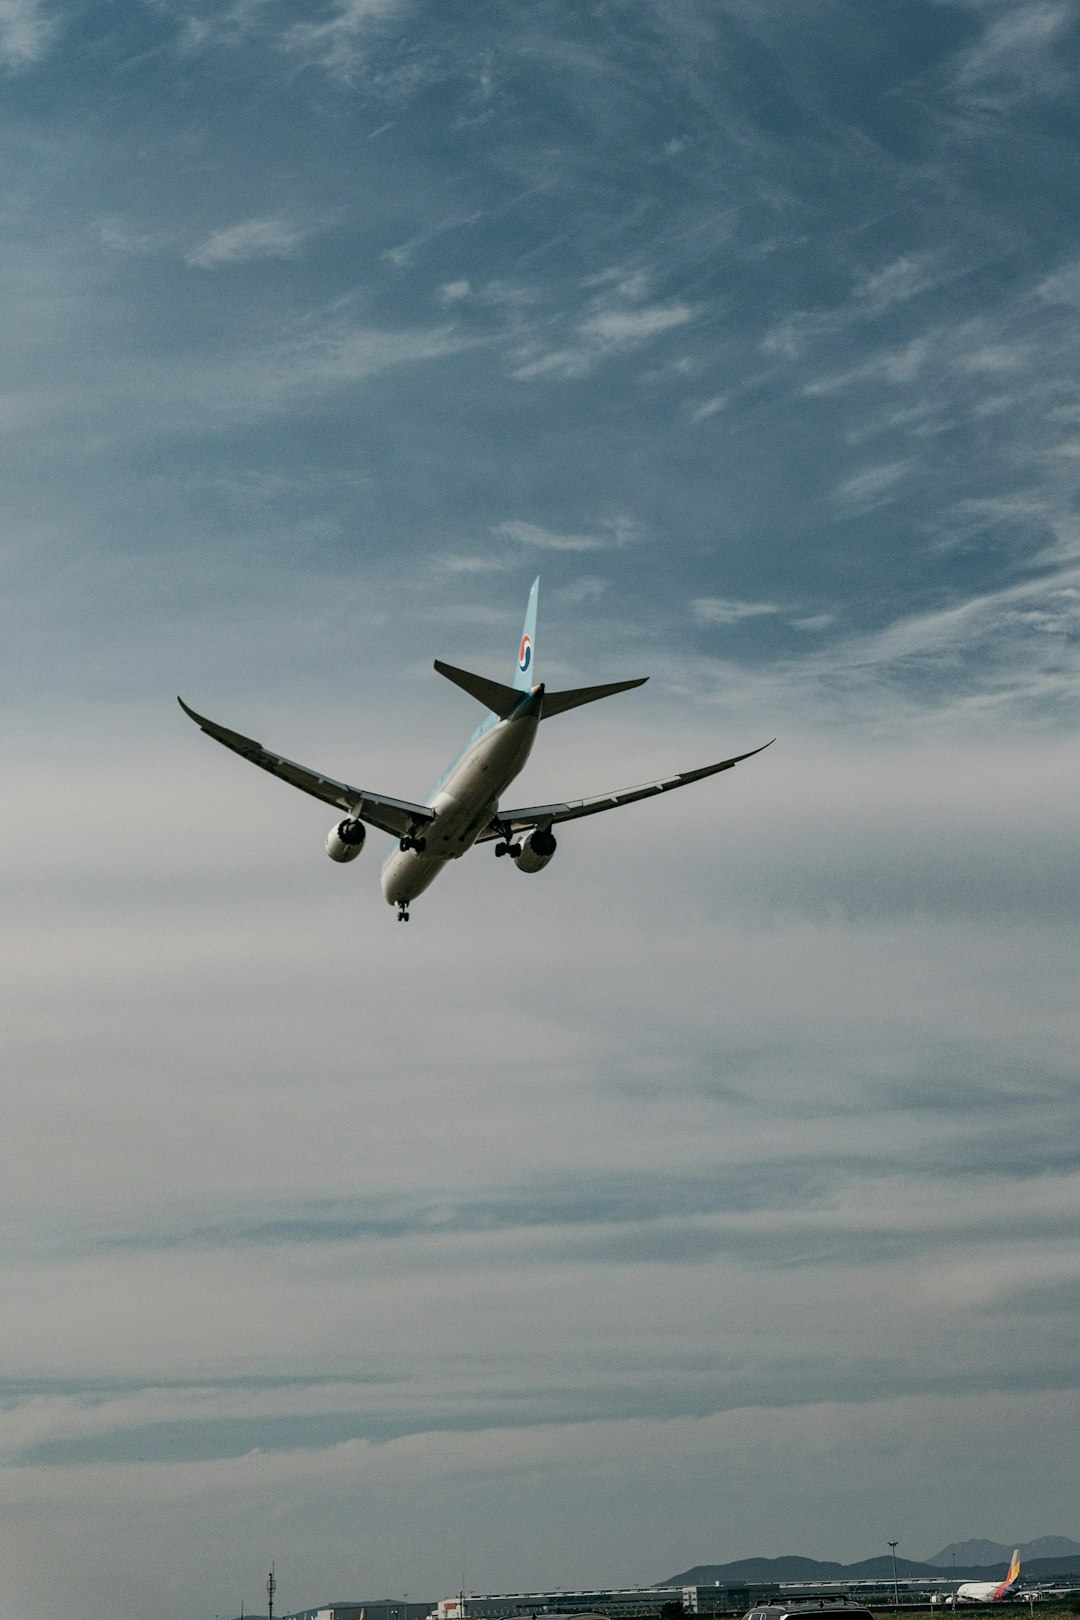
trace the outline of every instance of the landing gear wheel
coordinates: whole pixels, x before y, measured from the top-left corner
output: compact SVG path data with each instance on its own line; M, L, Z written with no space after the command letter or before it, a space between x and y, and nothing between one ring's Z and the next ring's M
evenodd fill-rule
M398 902L397 919L400 922L408 922L410 918L408 906L408 902Z
M404 853L412 850L418 853L423 853L426 849L426 838L422 837L418 838L408 833L399 840L399 850Z
M506 855L509 847L506 842L500 842L495 845L494 852L496 857L500 858Z
M520 843L511 843L506 846L506 853L516 859L522 852L522 847Z

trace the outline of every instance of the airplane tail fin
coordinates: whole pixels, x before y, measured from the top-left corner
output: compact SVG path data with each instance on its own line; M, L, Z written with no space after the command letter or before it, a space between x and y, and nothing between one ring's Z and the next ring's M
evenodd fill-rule
M1013 1551L1006 1582L1011 1585L1019 1578L1021 1564L1020 1553L1019 1547Z
M518 652L512 687L519 693L529 693L534 684L535 646L539 579L538 575L530 589Z
M535 681L535 647L539 576L530 589L512 686L508 686L438 660L434 661L435 670L473 696L501 719L507 718L526 695L539 690ZM631 680L557 692L547 692L543 694L542 718L549 718L577 707L644 684L646 677Z

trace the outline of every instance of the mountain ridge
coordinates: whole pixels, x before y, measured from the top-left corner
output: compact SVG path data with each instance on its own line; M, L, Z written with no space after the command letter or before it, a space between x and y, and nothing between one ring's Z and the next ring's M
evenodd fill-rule
M987 1565L997 1561L1008 1562L1014 1546L1018 1545L1023 1560L1080 1555L1080 1543L1063 1536L1044 1536L1030 1541L1008 1545L979 1539L952 1543L926 1561L932 1565L950 1568L953 1562Z
M723 1564L698 1565L655 1584L659 1586L705 1585L717 1584L726 1586L750 1583L809 1582L890 1578L894 1570L891 1555L886 1554L849 1564L794 1555L744 1558ZM947 1562L919 1562L897 1557L894 1569L898 1578L955 1576L959 1579L993 1580L1002 1579L1013 1548L985 1563L952 1561L952 1548L943 1549ZM1061 1537L1020 1544L1024 1576L1043 1578L1080 1572L1080 1546ZM1075 1547L1075 1551L1025 1558L1024 1547L1038 1547L1040 1542Z

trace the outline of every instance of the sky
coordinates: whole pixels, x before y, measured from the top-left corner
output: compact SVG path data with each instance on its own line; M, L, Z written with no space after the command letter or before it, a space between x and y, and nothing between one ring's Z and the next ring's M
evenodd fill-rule
M758 1555L927 1557L952 1539L1075 1534L1080 1313L1077 700L1080 695L1080 228L1077 211L1079 0L324 0L0 0L0 447L3 493L0 670L5 698L0 1173L0 1620L252 1613L275 1562L278 1612L351 1597L656 1582L694 1564ZM379 841L345 868L322 853L333 812L213 745L178 710L174 697L296 760L385 795L421 798L481 715L430 667L434 657L508 681L532 578L541 575L537 676L556 687L650 676L647 687L543 726L516 803L600 794L778 741L761 757L676 795L566 827L549 869L527 878L483 848L445 874L400 929L378 891Z

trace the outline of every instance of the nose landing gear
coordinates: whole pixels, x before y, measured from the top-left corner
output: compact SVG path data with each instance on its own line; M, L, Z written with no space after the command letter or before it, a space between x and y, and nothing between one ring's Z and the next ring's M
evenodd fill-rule
M409 909L409 901L398 902L397 913L397 920L400 922L407 922L410 920Z

